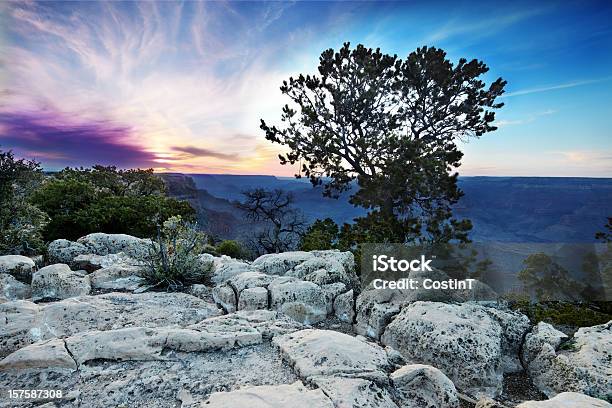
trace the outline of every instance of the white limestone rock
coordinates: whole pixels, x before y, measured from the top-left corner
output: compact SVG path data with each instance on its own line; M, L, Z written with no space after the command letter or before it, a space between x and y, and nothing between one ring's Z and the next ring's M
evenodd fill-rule
M515 408L612 408L612 404L605 401L587 396L586 395L574 392L563 392L548 400L542 401L528 401L520 404Z
M228 313L234 313L237 309L237 295L233 288L228 284L222 284L224 285L214 287L212 291L212 295L215 302L219 305Z
M35 267L35 263L31 258L19 255L7 255L3 256L0 256L0 273L6 273L25 283L30 283Z
M253 288L247 288L240 292L238 304L238 310L251 310L268 309L268 290L264 287L255 287Z
M397 394L403 408L420 408L439 407L456 408L460 406L457 391L452 381L436 368L428 365L416 364L411 364L403 367L397 370L390 375L391 382Z
M325 319L327 315L327 307L324 294L321 287L311 282L301 281L286 277L284 278L279 278L271 283L268 288L270 292L270 307L289 316L299 322L306 324L313 324L321 321Z
M387 375L385 371L389 366L386 353L380 346L360 340L343 333L327 330L306 329L275 338L273 342L278 346L285 359L290 363L301 378L307 380L315 376L340 376L361 378L381 383L387 382Z
M345 292L346 292L346 284L339 282L334 283L322 285L321 288L324 294L326 303L327 313L329 315L333 314L334 310L334 302L337 296Z
M59 239L51 242L49 245L47 250L49 261L53 263L58 263L71 264L72 262L77 256L91 253L91 250L82 244L64 239Z
M562 342L567 340L568 336L564 333L556 329L550 324L544 322L540 322L525 336L525 340L523 346L523 362L528 366L534 358L540 353L544 344L548 344L552 346L552 348L556 350Z
M132 258L139 259L148 255L151 245L151 241L147 239L143 239L124 234L92 233L78 239L76 243L83 245L88 249L88 253L99 255L117 254L121 252Z
M94 296L83 296L41 305L26 301L14 301L0 304L0 355L5 355L29 344L55 337L64 338L80 332L95 330L103 331L129 327L150 327L173 326L182 327L196 323L210 317L220 315L221 311L213 304L183 293L150 292L141 294L113 293Z
M501 394L505 360L505 352L517 347L520 342L512 347L508 343L519 331L528 329L528 323L518 314L496 310L474 304L449 304L419 301L406 306L387 327L381 339L382 343L396 349L408 360L435 366L447 375L459 389L473 395L495 396ZM506 359L516 359L517 354Z
M311 377L311 382L320 388L331 400L336 408L398 408L388 391L371 381L359 378L350 378L334 376L330 377L326 376Z
M8 301L24 299L27 299L31 297L31 290L30 285L24 283L19 281L12 276L6 273L0 273L0 296L5 298Z
M608 323L596 326L580 328L569 342L564 343L560 350L556 351L552 344L544 343L539 353L529 364L528 372L536 386L545 394L550 397L565 391L579 392L594 397L604 397L612 400L612 320Z
M64 340L60 339L52 339L29 345L16 351L0 361L0 371L19 370L31 370L35 369L44 370L65 370L74 371L77 367L76 363L66 349Z
M84 272L72 271L67 264L55 264L42 268L33 274L31 287L33 301L48 300L58 300L90 294L91 286L89 278Z
M307 388L299 381L290 385L277 385L273 386L267 385L252 387L245 387L234 391L226 392L217 392L211 395L209 399L199 406L203 408L236 408L240 407L257 408L334 408L334 404L330 400L320 389L311 390Z
M338 319L344 322L352 323L355 317L354 302L354 296L353 289L347 292L339 295L335 298L333 307L335 315Z

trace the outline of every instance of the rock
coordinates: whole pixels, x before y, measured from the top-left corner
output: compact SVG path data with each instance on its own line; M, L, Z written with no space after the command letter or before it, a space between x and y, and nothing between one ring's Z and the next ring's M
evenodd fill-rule
M544 322L540 322L526 335L523 347L523 356L522 356L524 364L529 365L532 360L540 353L544 344L548 344L552 346L552 348L556 350L562 342L568 339L568 336L564 333L556 329L550 324Z
M353 289L349 291L337 296L334 301L334 305L333 307L336 317L343 322L352 323L355 317L354 304L354 296Z
M593 398L576 392L564 392L548 400L544 401L528 401L517 405L517 408L612 408L612 404L609 403L600 399Z
M144 279L139 276L143 273L141 267L119 263L99 269L89 275L89 277L92 288L96 289L119 290L125 290L132 291L145 283Z
M85 270L90 273L103 268L108 268L116 265L120 265L124 267L136 267L138 262L122 253L118 253L116 254L99 255L93 254L84 254L76 256L69 264L74 270Z
M234 313L237 309L237 296L233 288L227 284L222 285L214 287L212 291L212 295L215 302L219 305L228 313Z
M0 273L0 296L4 297L8 301L13 300L26 299L31 297L31 290L30 285L21 282L15 279L13 276L6 273Z
M189 295L181 293L150 292L141 294L112 293L95 296L83 296L41 305L26 301L16 301L0 304L0 355L4 355L32 343L56 337L64 338L80 332L96 330L103 331L133 326L150 327L173 326L184 327L222 313L215 305Z
M528 365L528 372L536 386L549 397L565 391L577 392L591 396L612 399L612 321L602 325L580 328L569 342L565 343L558 352L551 344L545 342L537 355Z
M147 239L143 239L124 234L92 233L78 239L77 243L83 245L88 249L88 253L99 255L117 254L121 252L130 257L137 259L147 256L151 245L151 241Z
M264 274L260 272L245 272L240 274L239 274L232 277L228 280L228 284L234 288L235 292L239 294L246 289L262 287L266 288L269 284L277 278L276 276L268 275Z
M212 299L212 292L211 288L203 284L194 284L192 285L191 285L189 293L194 296L205 300Z
M290 363L301 378L307 380L315 376L340 376L361 378L381 383L387 382L387 376L384 371L389 365L385 351L380 346L359 340L351 336L342 333L326 330L307 329L274 338L273 342L278 346L285 359Z
M481 397L477 402L475 408L505 408L505 406L492 399L488 397Z
M327 315L327 308L323 292L319 286L311 282L290 280L286 278L281 278L274 281L269 285L270 297L270 307L287 315L299 322L306 324L311 324L319 322L325 319Z
M360 293L356 300L356 323L353 329L359 334L373 338L378 340L386 327L399 312L402 305L407 301L410 294L408 290L390 289L376 289L370 288Z
M87 254L91 252L85 245L64 239L59 239L51 242L48 247L48 258L51 263L58 263L71 264L74 259L79 255Z
M464 304L456 305L432 302L419 302L404 307L401 312L387 327L381 339L382 343L398 350L408 360L432 365L442 370L458 388L473 395L495 396L501 393L504 368L504 350L512 348L506 343L518 332L524 321L518 314L495 310L474 304Z
M328 316L332 314L334 310L333 307L335 298L340 294L346 292L346 285L340 282L335 283L322 285L321 288L324 294L325 298L327 312Z
M268 290L263 287L246 288L239 294L238 310L249 310L268 309Z
M356 407L363 408L398 408L387 391L371 381L358 378L330 377L313 377L311 381L322 390L331 400L336 408L352 408Z
M68 352L62 339L52 339L29 345L16 351L0 361L0 371L42 369L62 370L66 369L72 371L76 370L77 366L74 360Z
M333 404L320 389L310 390L304 386L301 382L297 382L289 385L246 387L230 392L218 392L211 395L209 399L199 406L209 408L235 408L239 407L260 408L284 408L288 407L299 408L334 408Z
M214 265L214 270L211 279L217 285L222 283L237 275L247 272L257 272L257 269L251 265L241 261L225 256L219 258L215 258Z
M39 271L35 272L32 278L32 297L33 301L67 299L67 298L80 296L88 294L91 290L91 286L89 277L79 272L71 271L67 264L54 264L40 269Z
M266 254L261 256L254 261L251 265L261 272L270 275L282 276L300 264L309 259L313 259L314 257L313 253L302 251L296 251L292 252L287 252L275 254Z
M411 408L446 407L451 408L460 406L455 385L441 371L434 367L426 365L416 364L411 364L403 367L397 370L390 375L391 382L396 391L402 407Z
M3 256L0 256L0 273L6 273L25 283L30 283L35 266L34 261L30 258L19 255L7 255Z

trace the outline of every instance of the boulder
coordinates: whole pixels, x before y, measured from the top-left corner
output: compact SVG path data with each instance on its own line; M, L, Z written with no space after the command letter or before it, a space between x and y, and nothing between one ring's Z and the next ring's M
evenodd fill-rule
M453 383L441 371L434 367L426 365L416 364L411 364L403 367L397 370L390 375L390 379L401 403L401 408L417 408L440 407L456 408L460 406L456 389Z
M132 258L139 259L148 255L151 244L151 240L143 239L124 234L93 233L77 239L77 243L86 247L89 253L99 255L117 254L121 252Z
M6 273L25 283L30 283L35 266L34 262L31 258L19 255L7 255L3 256L0 256L0 273Z
M519 314L497 310L474 304L462 304L458 305L419 301L406 306L386 328L380 342L399 351L408 360L432 365L442 370L458 388L473 395L495 396L501 394L505 360L504 352L519 347L521 337L513 347L508 344L515 334L528 329L528 320L523 319ZM518 352L512 356L508 356L508 360L517 356Z
M386 327L400 311L402 305L408 301L410 295L409 290L391 289L374 289L370 287L360 293L356 300L356 322L353 329L359 334L370 337L378 340L384 331Z
M308 380L315 376L340 376L362 378L384 384L388 380L385 371L389 365L386 353L380 346L360 340L343 333L327 330L306 329L275 338L273 342L278 346L285 360L290 363L301 378Z
M31 297L31 290L30 285L21 282L15 279L13 276L6 273L0 273L0 296L4 297L8 301L13 300L26 299Z
M48 247L48 254L49 262L54 263L58 263L71 264L74 259L79 255L87 254L91 252L85 245L64 239L59 239L51 242Z
M331 400L336 408L398 408L385 388L381 387L374 382L359 378L331 377L312 377L311 382L320 388Z
M301 281L295 280L291 278L279 278L271 283L268 289L270 292L270 307L287 315L299 322L306 324L313 324L321 321L325 319L327 315L327 307L324 294L321 287L311 282Z
M268 309L268 290L264 287L245 288L242 292L240 292L238 304L238 310L249 310Z
M91 288L89 277L83 272L73 271L65 264L54 264L40 269L39 271L35 272L32 278L32 297L33 301L48 300L58 300L90 294Z
M212 296L214 301L219 305L228 313L234 313L237 309L237 296L234 290L231 286L227 284L222 284L224 285L214 287L212 291Z
M325 298L326 306L328 315L332 314L334 310L334 302L337 296L342 293L346 292L346 285L340 282L335 283L322 285L321 288L324 294Z
M72 371L76 370L77 366L75 361L66 349L64 340L60 339L52 339L29 345L16 351L0 361L0 371L15 370L29 370L34 369L49 370L67 370Z
M235 276L247 272L257 272L257 269L248 263L231 258L227 256L215 257L213 273L211 279L217 285L225 282Z
M612 321L605 324L578 329L571 340L563 344L560 350L556 351L552 344L544 342L538 354L530 362L527 370L535 385L545 394L549 397L565 391L577 392L591 396L612 399ZM553 331L553 343L555 333Z
M95 296L83 296L41 305L26 301L16 301L0 304L0 355L5 355L17 349L41 340L45 340L55 337L64 338L80 332L96 330L102 331L128 327L150 327L171 326L184 327L222 313L213 304L183 293L150 292L141 294L112 293Z
M116 254L101 255L91 254L82 254L75 257L69 264L74 270L84 270L90 273L100 269L120 265L126 267L137 267L138 262L121 252Z
M190 288L189 293L192 295L201 299L207 300L212 298L212 292L211 288L203 284L193 284Z
M566 341L569 337L564 333L556 329L550 324L543 322L539 322L525 337L525 339L522 350L523 353L522 358L525 365L529 365L534 358L540 353L544 344L548 344L552 346L552 348L556 350L562 342Z
M145 283L144 279L141 277L142 271L142 267L127 264L119 263L99 269L89 275L91 286L95 289L118 290L123 290L132 291Z
M353 289L347 292L339 295L335 298L333 307L335 315L338 319L344 322L352 323L355 317L354 304L354 294Z
M612 408L612 404L605 401L587 396L586 395L574 392L563 392L548 400L544 401L528 401L520 404L515 408Z
M228 284L232 286L237 294L239 294L246 289L262 287L265 288L273 281L278 277L276 276L269 275L259 272L246 272L239 274L232 277L228 280Z
M313 253L302 251L296 251L292 252L287 252L275 254L266 254L261 256L254 261L253 260L252 266L258 270L266 274L271 275L283 276L298 265L309 259L313 259L314 257Z
M325 395L320 389L311 390L307 388L299 381L290 385L278 385L272 386L268 385L252 387L245 387L234 391L213 393L208 400L199 406L203 408L235 408L239 407L260 408L284 408L288 407L299 408L334 408L334 404Z

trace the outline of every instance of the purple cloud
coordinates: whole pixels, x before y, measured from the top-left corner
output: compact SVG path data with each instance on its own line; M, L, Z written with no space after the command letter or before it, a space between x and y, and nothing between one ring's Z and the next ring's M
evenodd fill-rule
M204 148L200 148L193 146L175 146L171 149L184 153L192 157L211 157L220 159L225 160L236 160L240 157L236 154L231 154L219 152L211 149Z
M130 143L126 141L132 130L128 127L102 120L88 121L69 117L64 114L42 111L21 113L11 112L0 112L0 147L4 150L13 149L18 153L43 162L43 166L47 168L54 168L68 166L90 166L95 164L112 165L125 168L136 167L156 167L155 154L147 151L142 147Z

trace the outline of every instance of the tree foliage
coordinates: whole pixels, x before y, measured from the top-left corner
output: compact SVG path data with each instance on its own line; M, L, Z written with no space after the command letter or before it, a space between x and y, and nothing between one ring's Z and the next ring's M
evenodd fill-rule
M46 214L30 204L28 199L32 192L40 183L44 177L40 164L34 161L16 159L11 151L0 151L0 255L9 254L17 254L32 255L37 254L44 250L44 243L42 237L42 230L47 222Z
M270 191L259 188L243 192L244 198L243 202L235 204L244 211L247 219L263 224L263 227L256 228L251 240L252 249L257 253L276 253L293 250L297 246L306 226L306 222L300 211L293 207L294 197L291 193L278 189Z
M164 196L165 188L163 181L150 170L118 170L114 167L95 166L90 169L65 169L48 179L31 195L31 202L50 216L50 221L44 231L44 239L51 240L60 238L75 239L92 232L123 233L141 237L153 237L156 233L156 225L161 221L178 214L188 220L194 220L195 212L188 203Z
M215 251L218 255L225 255L229 256L233 258L240 259L246 258L247 256L245 249L242 247L240 243L234 240L224 240L216 246Z
M323 220L317 220L307 228L306 232L301 238L300 245L300 249L304 251L323 250L333 249L337 247L339 238L339 229L337 224L330 218L327 218Z
M453 219L451 208L462 196L454 170L459 166L462 155L456 144L457 139L477 137L494 130L494 110L504 105L495 101L503 92L506 82L500 78L487 86L481 78L489 69L482 61L461 59L455 64L448 60L444 51L436 48L420 47L404 60L359 45L353 50L347 42L337 53L330 49L321 54L317 75L301 75L283 82L281 90L293 103L284 107L281 116L284 127L270 126L262 119L261 126L270 141L286 146L290 152L279 156L281 164L302 163L301 172L310 179L313 185L323 185L325 196L336 197L356 183L359 189L349 198L352 203L372 210L364 223L365 235L379 235L379 229L394 232L390 238L397 242L420 240L439 241L466 240L471 223Z
M604 227L604 231L598 232L595 234L595 238L603 242L612 242L612 217L608 217L607 219L607 223Z

